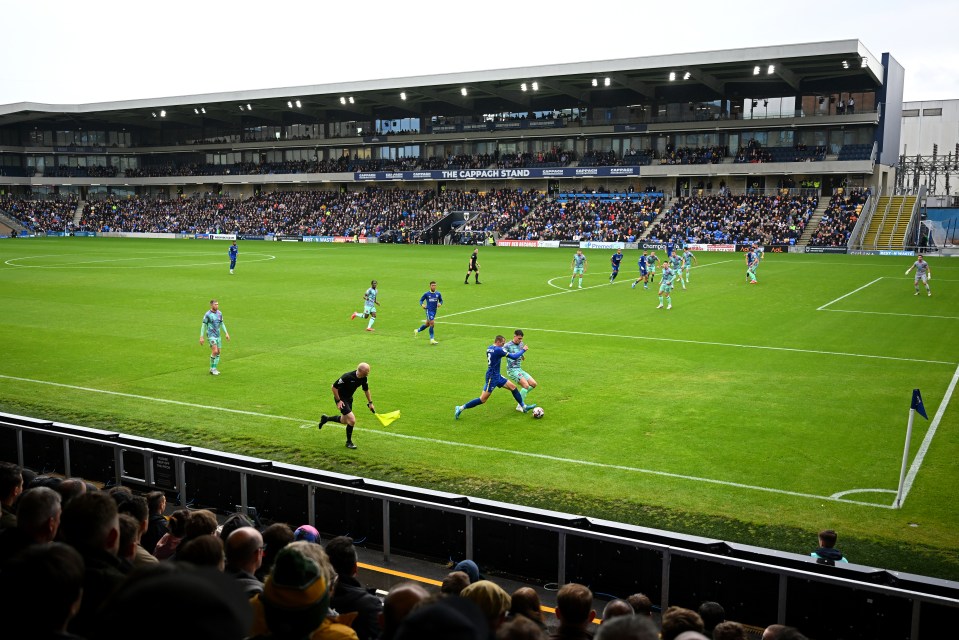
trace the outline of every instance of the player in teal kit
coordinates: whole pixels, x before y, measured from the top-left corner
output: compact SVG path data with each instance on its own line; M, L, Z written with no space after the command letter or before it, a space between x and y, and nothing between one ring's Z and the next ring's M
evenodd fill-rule
M370 287L364 294L364 310L361 312L353 312L350 318L352 320L359 316L365 318L369 317L369 322L366 331L373 332L373 325L376 319L376 312L378 304L377 297L377 286L378 284L376 280L372 280Z
M579 281L578 288L582 289L583 276L588 265L588 261L582 250L578 250L574 255L571 263L572 275L569 286L572 289L574 281L578 275Z
M656 309L663 308L665 300L667 310L671 309L671 292L673 288L674 273L667 261L663 266L663 270L660 287L659 288L659 305Z
M683 265L684 261L682 256L678 253L674 253L669 259L670 266L675 280L678 280L682 285L682 287L685 291L686 286L682 276Z
M496 388L505 387L512 392L513 397L525 412L535 408L536 404L525 404L523 398L514 383L501 376L501 362L504 357L514 360L520 359L528 348L525 344L515 353L510 353L504 348L505 338L501 335L497 335L493 344L486 349L486 356L488 365L483 390L480 396L469 401L463 405L455 406L454 418L458 419L464 410L484 404Z
M525 354L517 359L507 359L507 378L518 387L524 403L528 393L537 387L537 382L531 375L522 368L522 362L525 358ZM514 333L513 339L505 343L506 350L511 354L519 353L523 354L525 349L525 345L523 341L524 335L524 331L517 329ZM524 404L517 404L516 411L524 411Z
M210 363L210 374L215 376L219 375L218 366L220 355L220 329L228 342L230 337L218 307L218 301L214 299L210 301L211 309L205 313L201 324L200 345L203 346L205 338L208 338L211 350Z
M753 247L750 247L746 255L746 264L747 268L746 273L747 282L750 284L757 284L756 269L758 266L758 259L754 251Z
M434 336L434 322L438 307L442 306L443 300L441 293L436 291L437 285L436 281L431 281L429 290L420 297L420 306L426 310L426 318L423 325L414 330L414 337L424 330L428 328L430 336L430 345L438 344Z
M683 266L684 270L685 282L689 282L690 276L690 272L691 264L695 262L698 264L698 261L692 251L691 252L688 248L684 250L682 255L683 259Z

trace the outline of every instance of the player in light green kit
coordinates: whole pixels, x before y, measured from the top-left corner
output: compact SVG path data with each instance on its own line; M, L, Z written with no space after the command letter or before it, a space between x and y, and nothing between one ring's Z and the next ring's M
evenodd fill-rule
M220 374L218 370L218 365L220 358L220 330L222 329L224 336L228 342L230 339L229 333L223 321L222 314L218 308L218 301L214 299L210 301L211 309L205 313L201 324L200 345L204 344L205 337L209 339L209 344L211 349L210 364L210 374L216 376Z
M685 291L686 288L685 281L683 280L682 273L684 261L682 256L675 252L670 259L669 259L672 273L674 274L674 279L678 280Z
M689 282L690 276L690 272L691 264L695 262L698 264L698 261L692 251L691 252L688 248L683 251L683 257L685 282Z
M663 308L665 298L666 308L667 310L671 309L671 292L673 288L674 273L668 262L663 264L663 270L660 287L659 288L659 304L656 309Z
M522 368L521 361L525 359L525 355L517 359L507 359L507 378L515 384L525 404L527 394L537 387L537 382L526 372ZM524 334L522 330L516 330L511 341L507 342L504 346L509 354L521 353L525 350L523 340ZM524 412L525 410L522 404L517 404L517 411Z
M587 258L582 252L582 250L578 250L574 255L571 264L572 272L572 276L568 287L572 289L574 281L578 275L579 281L578 288L582 289L583 275L585 272L588 262Z
M651 251L647 259L648 273L647 282L655 283L656 268L656 264L659 260L659 259L655 251Z
M370 332L374 331L373 327L376 317L376 308L378 304L377 299L377 281L372 279L370 288L364 293L364 308L363 312L353 312L350 318L352 320L359 316L365 318L370 317L366 331Z

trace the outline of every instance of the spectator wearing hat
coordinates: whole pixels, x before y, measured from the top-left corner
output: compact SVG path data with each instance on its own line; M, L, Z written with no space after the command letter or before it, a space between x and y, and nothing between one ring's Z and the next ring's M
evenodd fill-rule
M254 610L254 619L250 635L259 640L275 639L280 640L358 640L354 629L330 619L330 587L335 573L322 546L302 541L296 541L286 546L278 553L272 570L265 583L263 592L250 601Z
M356 577L358 572L357 553L352 538L345 536L334 537L325 547L331 564L337 575L337 579L332 595L331 606L341 614L354 612L358 614L352 626L360 640L373 640L381 634L380 617L383 607L381 601L370 591L363 587Z
M320 544L322 544L320 534L316 528L308 524L298 527L293 533L293 539L296 541L305 541Z
M478 565L475 561L468 559L464 559L453 566L452 571L462 571L468 575L470 583L472 583L485 578L480 572Z
M511 604L510 596L499 586L488 580L480 580L469 585L463 589L460 595L476 604L485 616L490 630L494 632L499 628L504 621Z

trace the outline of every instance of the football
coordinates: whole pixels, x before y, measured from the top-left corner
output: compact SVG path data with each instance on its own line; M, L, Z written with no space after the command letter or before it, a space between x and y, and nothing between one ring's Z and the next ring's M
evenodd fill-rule
M538 406L538 407L534 408L532 412L532 416L537 419L543 418L544 414L544 410L543 408Z

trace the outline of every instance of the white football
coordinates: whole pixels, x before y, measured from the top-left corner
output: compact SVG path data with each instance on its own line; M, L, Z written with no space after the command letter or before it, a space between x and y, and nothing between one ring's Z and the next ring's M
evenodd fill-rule
M543 417L544 415L544 410L542 407L538 406L533 409L532 414L533 418L539 419Z

